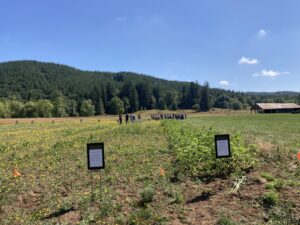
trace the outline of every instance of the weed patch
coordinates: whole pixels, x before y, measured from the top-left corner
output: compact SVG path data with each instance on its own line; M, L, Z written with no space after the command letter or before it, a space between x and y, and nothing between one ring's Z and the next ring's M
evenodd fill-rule
M273 191L269 191L269 192L264 193L262 197L262 201L264 205L269 207L275 205L279 202L279 194Z
M226 176L234 172L243 171L247 171L254 167L256 161L255 157L256 153L254 145L246 146L242 137L238 132L231 135L231 144L232 158L222 159L216 159L215 154L214 137L217 133L217 131L211 128L204 127L196 130L188 124L175 121L163 121L162 124L169 138L169 146L172 150L176 160L175 160L174 165L176 169L175 173L177 178L181 174L193 177L205 177L203 178L211 177Z
M300 224L300 219L297 219L293 214L292 210L293 206L289 203L285 203L283 204L278 204L278 206L272 208L272 209L269 213L269 220L270 224L285 225L296 224Z
M216 225L235 225L235 222L232 221L231 218L227 217L229 216L221 215L216 223Z
M155 194L155 191L153 187L149 186L145 187L140 193L140 204L143 205L147 203L148 203L152 202Z
M264 178L268 181L274 181L275 179L273 175L269 173L263 172L261 174L262 179L263 178Z

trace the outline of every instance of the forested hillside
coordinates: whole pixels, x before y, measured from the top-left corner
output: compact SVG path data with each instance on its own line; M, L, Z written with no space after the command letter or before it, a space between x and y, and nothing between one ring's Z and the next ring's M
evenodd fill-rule
M118 114L127 112L131 113L143 109L188 109L192 108L201 111L206 111L213 107L219 108L242 109L248 108L256 102L298 102L299 98L298 94L285 92L281 94L267 94L243 93L210 88L208 83L201 85L196 82L187 82L169 81L141 74L129 72L117 72L119 73L82 71L68 66L51 63L45 63L34 61L16 61L0 63L0 117L48 117L75 116L79 115L84 116L108 114Z

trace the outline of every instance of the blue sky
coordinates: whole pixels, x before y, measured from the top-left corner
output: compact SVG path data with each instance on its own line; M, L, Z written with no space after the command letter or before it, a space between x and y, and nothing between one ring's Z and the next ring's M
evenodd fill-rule
M0 61L6 61L28 59L65 64L86 70L109 71L133 71L171 80L196 81L202 83L207 80L211 86L239 91L274 91L283 90L300 91L300 0L275 1L271 0L254 0L250 1L232 0L153 0L149 1L143 0L44 0L0 0Z

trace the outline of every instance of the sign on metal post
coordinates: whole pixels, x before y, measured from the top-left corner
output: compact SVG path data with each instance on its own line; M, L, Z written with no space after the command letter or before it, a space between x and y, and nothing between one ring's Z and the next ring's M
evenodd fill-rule
M104 169L105 167L104 147L104 143L90 143L88 144L87 145L87 160L88 170L95 171L95 170L99 170L100 182L99 184L100 188L100 202L102 198L101 177L101 169ZM94 188L92 172L91 173L91 201L94 202Z
M87 151L88 169L91 170L97 170L104 169L105 167L104 148L104 143L89 143L91 144L87 144Z
M219 158L226 158L231 157L230 141L229 134L225 134L223 135L215 135L215 145L216 157Z

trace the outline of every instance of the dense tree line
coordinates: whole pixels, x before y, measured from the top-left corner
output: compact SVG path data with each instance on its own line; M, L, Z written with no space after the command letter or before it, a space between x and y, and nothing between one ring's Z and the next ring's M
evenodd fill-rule
M198 111L207 111L211 108L218 108L239 110L240 109L246 109L258 102L300 102L300 95L298 96L294 93L283 92L279 94L257 93L245 93L229 91L220 89L210 88L207 82L202 85L196 82L185 82L169 81L145 75L128 72L111 73L109 72L95 72L83 71L67 66L50 63L44 63L33 61L16 61L12 62L0 63L0 117L44 117L83 116L130 113L140 110L147 109L194 109Z

